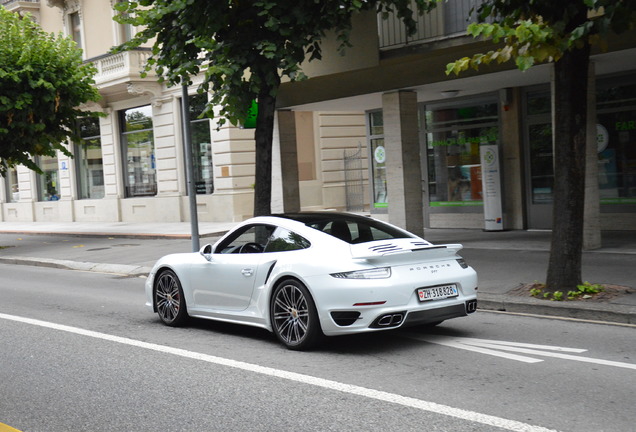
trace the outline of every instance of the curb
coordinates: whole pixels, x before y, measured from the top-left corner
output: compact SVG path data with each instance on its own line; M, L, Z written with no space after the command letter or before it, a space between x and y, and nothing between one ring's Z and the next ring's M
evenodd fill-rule
M110 232L76 232L72 231L62 232L38 231L2 230L0 234L19 235L37 235L58 236L81 237L94 237L101 238L105 237L112 238L123 238L152 240L155 239L191 239L191 234L179 234L157 233L132 233ZM200 233L198 238L203 238L221 236L228 232L226 230L221 230L223 231Z
M24 257L14 256L5 256L0 258L0 263L20 265L25 265L54 268L72 270L95 272L135 277L147 276L152 269L148 267L129 265L83 262L43 258Z
M489 294L479 293L478 298L478 309L497 311L569 318L593 321L599 321L632 325L636 325L636 306L633 306L611 303L558 302L500 294Z

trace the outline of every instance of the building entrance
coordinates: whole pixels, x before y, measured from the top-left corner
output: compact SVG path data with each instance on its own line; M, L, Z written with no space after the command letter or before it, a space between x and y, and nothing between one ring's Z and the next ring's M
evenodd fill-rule
M554 179L553 160L552 128L550 120L540 116L529 121L526 127L526 158L527 162L526 179L527 225L529 229L550 229L552 224L553 183Z

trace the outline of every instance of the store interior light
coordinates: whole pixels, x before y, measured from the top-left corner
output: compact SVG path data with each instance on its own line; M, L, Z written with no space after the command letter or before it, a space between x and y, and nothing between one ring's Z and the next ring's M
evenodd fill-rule
M448 90L444 91L441 91L441 95L445 98L451 98L457 96L459 92L459 90Z

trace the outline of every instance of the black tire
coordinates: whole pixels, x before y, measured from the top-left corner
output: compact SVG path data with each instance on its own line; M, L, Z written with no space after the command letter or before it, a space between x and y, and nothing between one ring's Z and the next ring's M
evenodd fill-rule
M270 311L271 323L274 333L278 339L282 343L290 350L306 350L316 346L323 335L316 310L315 304L307 288L301 283L294 279L287 279L280 282L275 288L271 298Z
M154 300L156 309L160 319L166 325L175 327L182 325L186 322L188 317L187 313L186 304L180 281L176 274L170 270L165 270L156 277L154 285Z

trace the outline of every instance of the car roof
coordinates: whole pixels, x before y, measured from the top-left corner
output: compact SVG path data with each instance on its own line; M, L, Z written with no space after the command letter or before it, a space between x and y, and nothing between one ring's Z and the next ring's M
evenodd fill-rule
M324 223L336 220L340 220L357 221L368 222L373 219L369 217L351 213L327 211L314 211L310 212L300 212L292 213L274 214L271 216L294 220L302 223L306 225L323 222Z

